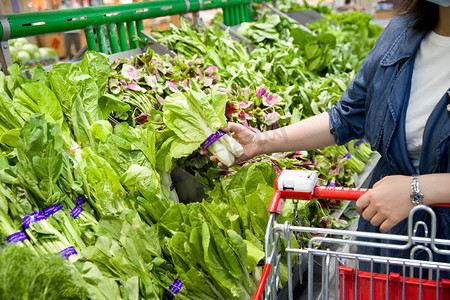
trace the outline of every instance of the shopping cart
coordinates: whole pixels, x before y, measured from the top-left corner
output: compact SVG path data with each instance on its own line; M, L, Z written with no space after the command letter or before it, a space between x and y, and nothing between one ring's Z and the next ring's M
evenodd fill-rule
M264 292L265 299L277 299L277 293L280 286L280 265L282 256L279 250L279 243L281 238L286 241L286 255L288 275L288 298L293 299L292 253L304 258L297 261L305 261L308 267L307 298L312 299L435 299L450 299L450 280L442 278L442 273L450 271L450 264L433 262L433 253L450 256L450 251L441 248L450 246L450 240L436 239L436 218L434 212L430 207L422 205L416 206L411 210L408 220L408 236L398 235L296 226L291 226L289 220L282 224L277 223L278 217L283 209L286 199L295 199L310 200L315 198L349 200L356 200L369 189L338 187L322 187L317 185L318 179L317 174L312 171L285 170L276 178L275 191L268 209L270 216L266 232L265 248L266 261L260 282L253 299L260 299ZM408 259L360 254L350 250L355 247L374 247L395 250L410 250L411 257ZM318 235L311 239L306 247L293 248L291 244L291 235L306 232ZM422 220L413 224L413 217L419 211L430 213L431 219L430 229ZM429 260L416 259L415 254L419 251L425 251ZM375 273L375 265L386 267L384 273ZM418 236L418 230L422 226L425 236ZM396 266L401 272L390 272ZM376 238L384 242L375 242ZM363 242L362 238L371 239ZM449 206L442 204L436 206Z

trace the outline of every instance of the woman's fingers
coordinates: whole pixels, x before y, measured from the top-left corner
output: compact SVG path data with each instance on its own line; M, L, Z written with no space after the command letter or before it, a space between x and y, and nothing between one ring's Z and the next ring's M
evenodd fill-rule
M356 208L357 212L361 215L366 207L368 207L370 203L370 199L368 194L371 192L369 190L369 192L360 197L356 202Z
M365 209L364 210L361 215L365 220L370 221L377 213L377 212L373 207L369 207Z
M258 153L259 146L256 141L255 134L253 131L240 124L229 122L227 126L220 129L223 131L231 134L232 137L239 143L240 143L243 148L243 154L235 159L234 164L240 163L254 156ZM212 156L209 158L214 162L218 163L218 166L222 168L227 169L225 165L219 162L216 157ZM201 149L199 154L205 155L209 155L209 151Z
M365 218L365 219L370 221L370 223L374 226L379 226L384 222L386 221L386 217L381 214L377 213L375 213L375 214L372 218L368 219Z
M223 169L227 169L229 168L220 162L218 162L218 166Z
M390 229L396 225L396 223L390 220L387 219L385 220L380 224L379 228L380 232L386 232L390 230Z
M356 208L363 218L368 221L374 226L379 226L380 232L386 232L402 220L407 217L413 205L409 199L410 187L410 177L401 175L394 175L390 176L386 176L375 184L371 190L359 198L356 204Z
M221 130L227 132L232 131L232 124L236 124L234 123L227 123L227 126L223 128L221 128Z

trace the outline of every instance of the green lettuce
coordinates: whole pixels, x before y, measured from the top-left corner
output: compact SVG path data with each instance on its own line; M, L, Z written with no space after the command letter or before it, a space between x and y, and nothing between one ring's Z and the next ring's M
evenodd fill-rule
M218 86L212 87L208 95L198 89L199 88L194 86L193 90L189 90L184 93L178 92L166 97L163 108L164 123L175 133L178 138L194 147L198 147L209 137L220 129L226 126L225 110L227 101L227 94L220 91ZM243 151L242 146L226 134L208 148L221 162L230 167L234 162L235 157L242 155Z

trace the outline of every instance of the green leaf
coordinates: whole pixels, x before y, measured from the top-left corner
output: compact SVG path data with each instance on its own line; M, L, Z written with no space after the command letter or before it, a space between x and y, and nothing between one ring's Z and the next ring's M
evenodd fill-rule
M39 64L29 70L30 76L32 81L37 81L45 85L45 86L50 88L49 75L47 71Z
M15 148L16 146L17 140L19 139L20 129L12 129L14 130L9 130L0 135L0 144L4 145L6 147L10 147Z
M49 122L56 122L62 124L64 120L62 112L61 107L58 100L52 90L47 87L46 86L36 82L31 83L26 83L21 86L21 88L25 94L30 98L27 99L32 99L40 109L33 111L35 113L41 113L45 114L46 118Z
M310 60L311 59L315 57L319 50L319 47L317 43L308 43L305 47L305 51L306 59Z
M259 261L265 258L265 253L248 240L244 240L245 243L247 247L248 259L248 271L249 273L258 265Z
M2 113L0 115L0 128L5 131L12 129L17 129L21 128L24 122L23 117L16 112L13 105L13 102L6 92L2 91L0 93L0 109Z
M139 278L138 276L134 276L130 278L124 283L124 295L125 295L124 299L131 300L138 300L139 298Z
M105 93L106 87L108 80L109 70L109 61L108 56L102 53L93 51L89 51L84 54L82 61L80 63L81 70L86 74L90 74L90 77L94 79L96 84L98 93L96 99Z
M84 113L84 109L81 98L75 97L73 105L71 111L71 119L72 121L74 134L77 141L80 146L83 147L93 146L94 142L93 138L89 130L90 125L89 121Z
M106 143L108 136L109 138L112 134L113 130L112 126L109 121L102 120L95 123L90 126L89 130L91 133L93 138L103 143Z
M122 101L123 97L123 94L118 95L106 94L102 94L98 100L98 105L101 112L101 118L103 119L107 119L107 118L111 112L126 112L130 110L130 105Z
M293 43L298 46L302 47L307 44L315 40L315 37L310 33L302 29L297 27L298 28L292 28L290 32L290 35L293 39Z
M169 128L174 131L177 136L184 141L194 143L198 146L208 137L218 129L224 126L223 117L219 118L215 111L225 111L220 105L225 105L223 98L214 99L215 109L211 104L210 99L211 95L207 95L202 92L197 92L190 90L184 94L180 92L174 93L172 96L166 97L163 109L164 121Z

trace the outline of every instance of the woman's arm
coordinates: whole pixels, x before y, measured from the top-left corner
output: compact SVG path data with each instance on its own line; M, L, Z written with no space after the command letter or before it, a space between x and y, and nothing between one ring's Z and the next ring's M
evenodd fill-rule
M244 154L240 157L236 159L235 163L245 161L259 154L268 154L276 152L282 152L304 150L309 150L326 147L335 144L334 136L330 132L328 111L301 121L291 125L274 130L256 133L240 124L230 123L222 130L231 132L232 136L241 144L244 150ZM216 162L217 160L213 155L211 159ZM202 150L201 153L206 155L207 151ZM220 162L219 166L224 167Z
M356 208L363 218L375 226L380 226L380 231L385 232L407 217L414 205L409 198L411 191L411 176L396 175L385 177L373 185L373 188L359 199L356 203ZM439 203L450 203L450 173L439 173L435 174L419 175L419 181L420 189L424 196L423 204L427 205L431 205Z
M260 152L266 154L277 152L283 152L301 150L311 150L326 147L335 144L335 140L330 131L329 120L329 116L328 111L320 114L303 120L289 126L283 127L276 130L269 131L262 133L258 136L261 147Z

